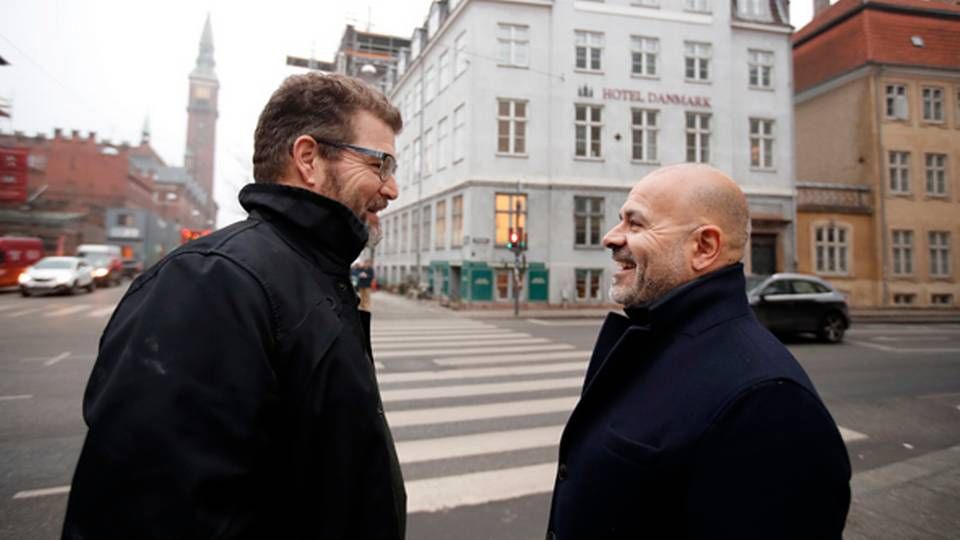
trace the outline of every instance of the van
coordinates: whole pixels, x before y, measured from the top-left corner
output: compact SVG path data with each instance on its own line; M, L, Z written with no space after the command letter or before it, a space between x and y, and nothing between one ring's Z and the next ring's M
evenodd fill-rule
M82 244L77 247L76 256L86 260L93 268L93 273L97 286L108 286L120 284L123 271L120 246L104 244Z
M0 287L6 287L17 286L19 275L30 266L45 256L41 238L27 237L3 236L0 239Z

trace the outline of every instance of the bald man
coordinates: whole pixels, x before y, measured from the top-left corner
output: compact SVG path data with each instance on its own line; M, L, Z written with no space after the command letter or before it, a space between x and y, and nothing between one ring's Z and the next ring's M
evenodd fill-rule
M748 236L748 203L736 183L717 169L701 165L680 165L660 169L641 180L630 192L617 224L605 235L604 243L618 267L609 293L623 307L626 315L610 313L601 329L585 378L581 397L562 435L547 539L643 539L840 540L850 501L850 464L837 426L804 371L784 346L757 322L747 302L742 260Z

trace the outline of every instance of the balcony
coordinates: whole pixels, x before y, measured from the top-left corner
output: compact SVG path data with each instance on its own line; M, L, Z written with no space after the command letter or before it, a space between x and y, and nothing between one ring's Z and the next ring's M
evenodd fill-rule
M833 212L869 215L873 213L872 199L873 195L869 187L861 185L808 182L798 182L796 186L797 192L796 200L798 212Z

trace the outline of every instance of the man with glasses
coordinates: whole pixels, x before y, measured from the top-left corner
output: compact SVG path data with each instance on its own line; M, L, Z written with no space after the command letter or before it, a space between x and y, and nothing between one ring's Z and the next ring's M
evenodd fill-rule
M254 184L246 186L238 197L249 218L179 248L139 277L124 296L106 328L84 398L84 416L89 429L75 473L64 526L63 538L268 538L403 539L406 499L399 465L376 382L369 336L370 313L357 310L357 295L350 283L350 263L382 237L378 215L398 194L394 136L403 128L400 113L376 90L353 78L307 74L288 78L263 109L254 137Z

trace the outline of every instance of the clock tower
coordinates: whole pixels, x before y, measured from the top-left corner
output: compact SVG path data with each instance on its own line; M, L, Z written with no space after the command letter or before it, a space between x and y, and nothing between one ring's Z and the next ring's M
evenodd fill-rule
M185 168L206 194L204 224L215 222L217 208L213 195L216 125L218 114L218 97L219 83L214 70L215 63L213 54L214 50L211 22L208 13L199 45L199 51L195 67L189 76L188 116L187 137L184 161Z

